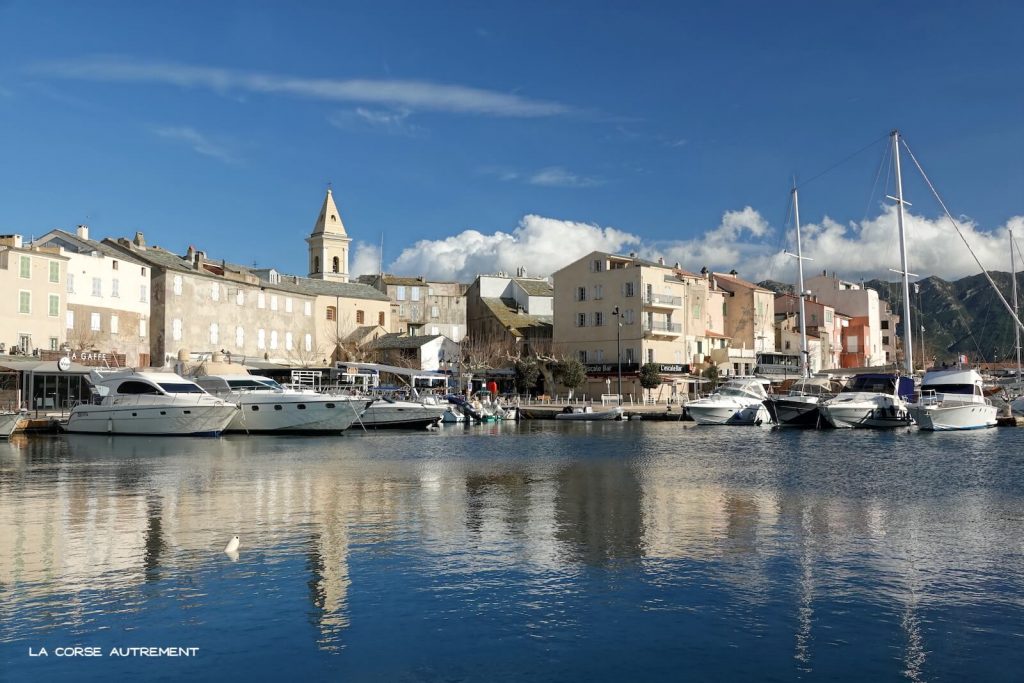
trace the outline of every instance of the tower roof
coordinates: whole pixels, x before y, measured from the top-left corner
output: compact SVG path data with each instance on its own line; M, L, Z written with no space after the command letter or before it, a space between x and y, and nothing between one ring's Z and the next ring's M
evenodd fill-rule
M328 188L324 202L313 230L313 235L326 233L347 236L345 228L332 195L332 190Z

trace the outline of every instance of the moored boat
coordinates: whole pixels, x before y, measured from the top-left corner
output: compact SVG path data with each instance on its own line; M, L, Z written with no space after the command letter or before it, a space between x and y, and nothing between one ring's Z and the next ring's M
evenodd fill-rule
M907 404L914 392L913 378L887 373L863 373L854 376L838 395L820 404L821 415L835 428L873 428L880 429L910 426L913 422Z
M616 406L606 410L594 411L591 406L581 407L566 406L563 411L555 415L555 420L578 421L607 421L622 420L624 415L624 409L620 406Z
M984 396L981 375L973 369L958 369L935 370L927 372L923 378L918 401L909 406L910 413L920 428L931 431L970 430L996 426L998 409Z
M149 435L220 435L239 411L237 405L210 395L195 383L173 373L128 370L91 371L89 380L93 387L93 401L73 406L67 423L63 427L67 432Z
M820 411L821 403L836 396L841 389L840 383L827 377L812 377L796 381L785 396L770 397L764 401L773 422L779 426L790 427L819 427L827 423L823 418Z
M11 435L17 428L24 415L20 412L4 411L0 413L0 438L5 438Z
M686 411L695 422L704 425L758 425L770 422L770 416L764 403L768 396L765 389L766 380L758 378L742 378L731 380L707 397L686 403Z

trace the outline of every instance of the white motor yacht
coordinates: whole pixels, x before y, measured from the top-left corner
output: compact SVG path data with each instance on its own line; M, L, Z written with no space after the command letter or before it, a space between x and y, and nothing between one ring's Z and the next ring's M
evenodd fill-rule
M64 428L67 432L150 435L220 435L239 411L237 405L208 394L195 383L173 373L128 370L92 371L89 378L94 394L91 402L74 406Z
M821 404L820 409L822 416L835 428L892 428L912 425L912 418L907 404L914 391L913 378L887 373L865 373L855 375L836 397Z
M241 409L233 417L226 430L232 432L339 434L360 419L371 400L346 396L330 396L307 389L288 388L267 377L245 374L228 375L207 375L196 378L196 383L210 394L239 405Z
M910 413L921 429L937 431L979 429L996 426L998 409L984 396L982 375L972 369L933 370L926 373L922 381L919 400L909 406Z
M357 424L353 425L352 429L358 429L361 425L367 429L392 429L430 427L439 423L447 410L447 403L429 402L426 398L422 401L397 400L383 397L374 401L366 410Z
M769 423L770 417L764 402L768 397L765 388L766 380L755 378L737 378L729 381L709 396L687 403L686 409L692 419L699 424L710 425L751 425Z

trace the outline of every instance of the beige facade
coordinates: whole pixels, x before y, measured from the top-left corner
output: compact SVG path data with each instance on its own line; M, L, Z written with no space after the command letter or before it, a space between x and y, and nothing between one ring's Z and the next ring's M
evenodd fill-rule
M388 332L417 335L443 335L456 342L460 341L467 335L467 324L466 285L455 282L429 281L422 277L406 277L385 274L360 277L360 282L370 285L387 296L391 303L391 326Z
M551 347L553 323L553 287L546 279L526 277L521 268L515 278L503 273L479 276L469 286L466 293L466 320L470 343L478 347L483 346L510 349L515 348L520 353L547 353Z
M805 299L806 325L808 339L809 365L811 373L841 367L842 338L840 320L833 307L822 303L813 297ZM790 294L780 294L775 296L776 326L776 346L781 353L800 353L800 343L799 298Z
M116 355L123 354L127 366L147 366L150 362L149 319L150 315L150 281L149 266L108 246L90 239L87 226L78 226L75 234L55 229L35 241L36 245L55 248L68 259L66 283L67 311L65 315L65 339L68 350L75 352L99 351Z
M885 349L882 342L882 331L881 322L882 308L877 292L853 282L840 280L835 273L829 274L823 271L821 275L817 275L806 279L805 284L818 300L833 307L839 313L861 322L855 335L847 335L846 352L858 355L855 366L882 366L887 362Z
M37 349L58 350L65 340L67 257L61 255L57 249L24 246L21 235L0 235L0 339L0 353L30 355Z
M642 364L651 363L660 364L663 380L673 381L673 375L684 375L704 364L712 345L724 344L724 337L711 328L719 322L709 307L723 298L708 279L659 262L646 261L636 257L594 252L554 273L554 352L565 357L576 357L588 367L589 393L603 393L609 389L616 393L620 360L623 377L623 393L640 394L634 379Z

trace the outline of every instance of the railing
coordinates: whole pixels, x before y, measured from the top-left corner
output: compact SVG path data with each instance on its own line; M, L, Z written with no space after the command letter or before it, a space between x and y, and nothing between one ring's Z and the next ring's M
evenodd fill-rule
M643 298L643 303L649 304L673 306L678 307L682 305L682 297L652 293L650 294L645 294Z
M681 333L681 323L675 323L654 321L652 322L645 322L643 326L644 332L654 332Z

